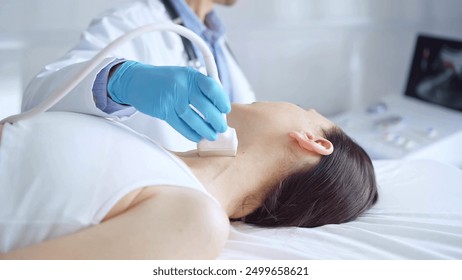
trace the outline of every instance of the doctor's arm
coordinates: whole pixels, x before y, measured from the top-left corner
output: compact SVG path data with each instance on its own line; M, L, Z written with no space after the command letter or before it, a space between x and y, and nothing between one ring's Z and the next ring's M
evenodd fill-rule
M156 195L140 202L123 213L105 221L100 224L67 236L14 251L0 256L0 259L214 259L219 255L227 239L229 228L229 221L221 206L206 195L198 191L185 188L158 186Z
M102 110L97 106L93 90L94 85L97 75L102 69L115 60L114 58L107 58L101 63L72 90L60 101L49 110L54 111L68 111L107 117L124 117L129 116L135 113L136 109L129 107L124 107L113 115ZM26 111L36 106L54 94L58 93L63 88L79 74L86 65L87 61L74 63L55 70L46 69L31 81L25 91L22 103L22 111Z
M93 20L89 27L82 34L79 43L61 58L47 65L32 79L24 92L22 110L26 111L37 105L71 81L90 59L111 42L123 34L138 26L162 21L163 19L155 17L135 17L142 11L149 14L145 7L132 3L130 6L107 12L99 18ZM93 71L68 95L55 105L51 110L70 111L107 117L129 117L137 111L133 108L124 108L114 114L109 114L97 107L92 90L98 74L110 64L120 58L142 61L151 54L139 51L139 45L146 42L141 38L126 43L117 49ZM162 40L159 46L151 45L150 51L155 52L162 47Z

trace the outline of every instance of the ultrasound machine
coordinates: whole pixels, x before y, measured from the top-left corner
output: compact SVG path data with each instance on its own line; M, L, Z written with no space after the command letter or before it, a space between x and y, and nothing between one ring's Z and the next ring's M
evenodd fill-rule
M453 164L462 168L462 41L446 39L425 35L418 35L413 58L404 94L385 97L378 102L370 105L363 109L355 110L336 116L332 119L362 146L373 159L383 159L430 158Z

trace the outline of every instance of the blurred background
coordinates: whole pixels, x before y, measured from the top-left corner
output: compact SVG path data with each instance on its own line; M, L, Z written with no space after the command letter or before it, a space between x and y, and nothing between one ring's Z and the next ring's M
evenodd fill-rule
M328 116L347 111L370 103L385 95L403 93L417 33L423 33L458 39L462 39L462 1L458 0L296 0L239 0L234 7L217 7L217 11L226 24L229 43L238 61L253 87L259 100L283 100L293 102L305 107L311 107ZM94 0L90 1L50 0L0 0L0 118L19 111L22 92L31 78L45 65L60 57L78 41L80 33L95 15L128 0Z

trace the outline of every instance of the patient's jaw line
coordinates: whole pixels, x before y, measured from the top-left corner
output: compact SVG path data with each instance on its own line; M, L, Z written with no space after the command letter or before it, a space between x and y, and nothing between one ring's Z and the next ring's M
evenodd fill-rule
M258 201L253 205L247 203L250 196L262 200L267 188L274 185L283 178L303 167L317 164L322 156L330 154L333 148L331 143L322 137L322 129L328 128L332 123L318 114L314 111L306 111L293 105L266 104L256 106L250 105L243 105L233 106L232 112L228 115L228 119L236 129L240 144L237 153L236 157L216 157L202 158L198 156L196 151L175 154L188 165L199 180L205 187L222 205L229 217L236 218L244 216L254 210L263 201ZM256 127L265 122L274 118L273 110L279 110L287 116L284 120L272 122ZM290 135L298 131L302 131L308 143L301 146L299 141ZM247 206L242 207L245 200ZM308 123L307 118L313 120Z

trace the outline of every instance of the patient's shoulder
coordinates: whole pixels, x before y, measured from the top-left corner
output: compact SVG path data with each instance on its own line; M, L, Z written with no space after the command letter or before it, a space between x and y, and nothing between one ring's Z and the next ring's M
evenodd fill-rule
M149 236L154 239L158 237L166 242L156 247L157 252L175 252L174 247L165 240L175 243L188 245L183 246L179 255L167 255L167 258L203 259L216 258L221 251L228 237L230 224L228 217L219 203L207 194L192 188L173 186L144 187L131 201L130 205L122 212L115 216L112 220L125 220L124 215L129 218L129 223L138 222L144 225L140 238L144 236Z
M215 200L205 193L199 190L187 187L179 186L149 186L137 189L132 191L121 198L112 208L102 221L106 221L121 214L142 203L159 203L165 200L171 200L172 209L177 206L184 207L189 206L194 213L202 212L201 215L211 216L209 217L214 220L223 218L228 221L228 218L222 206Z

